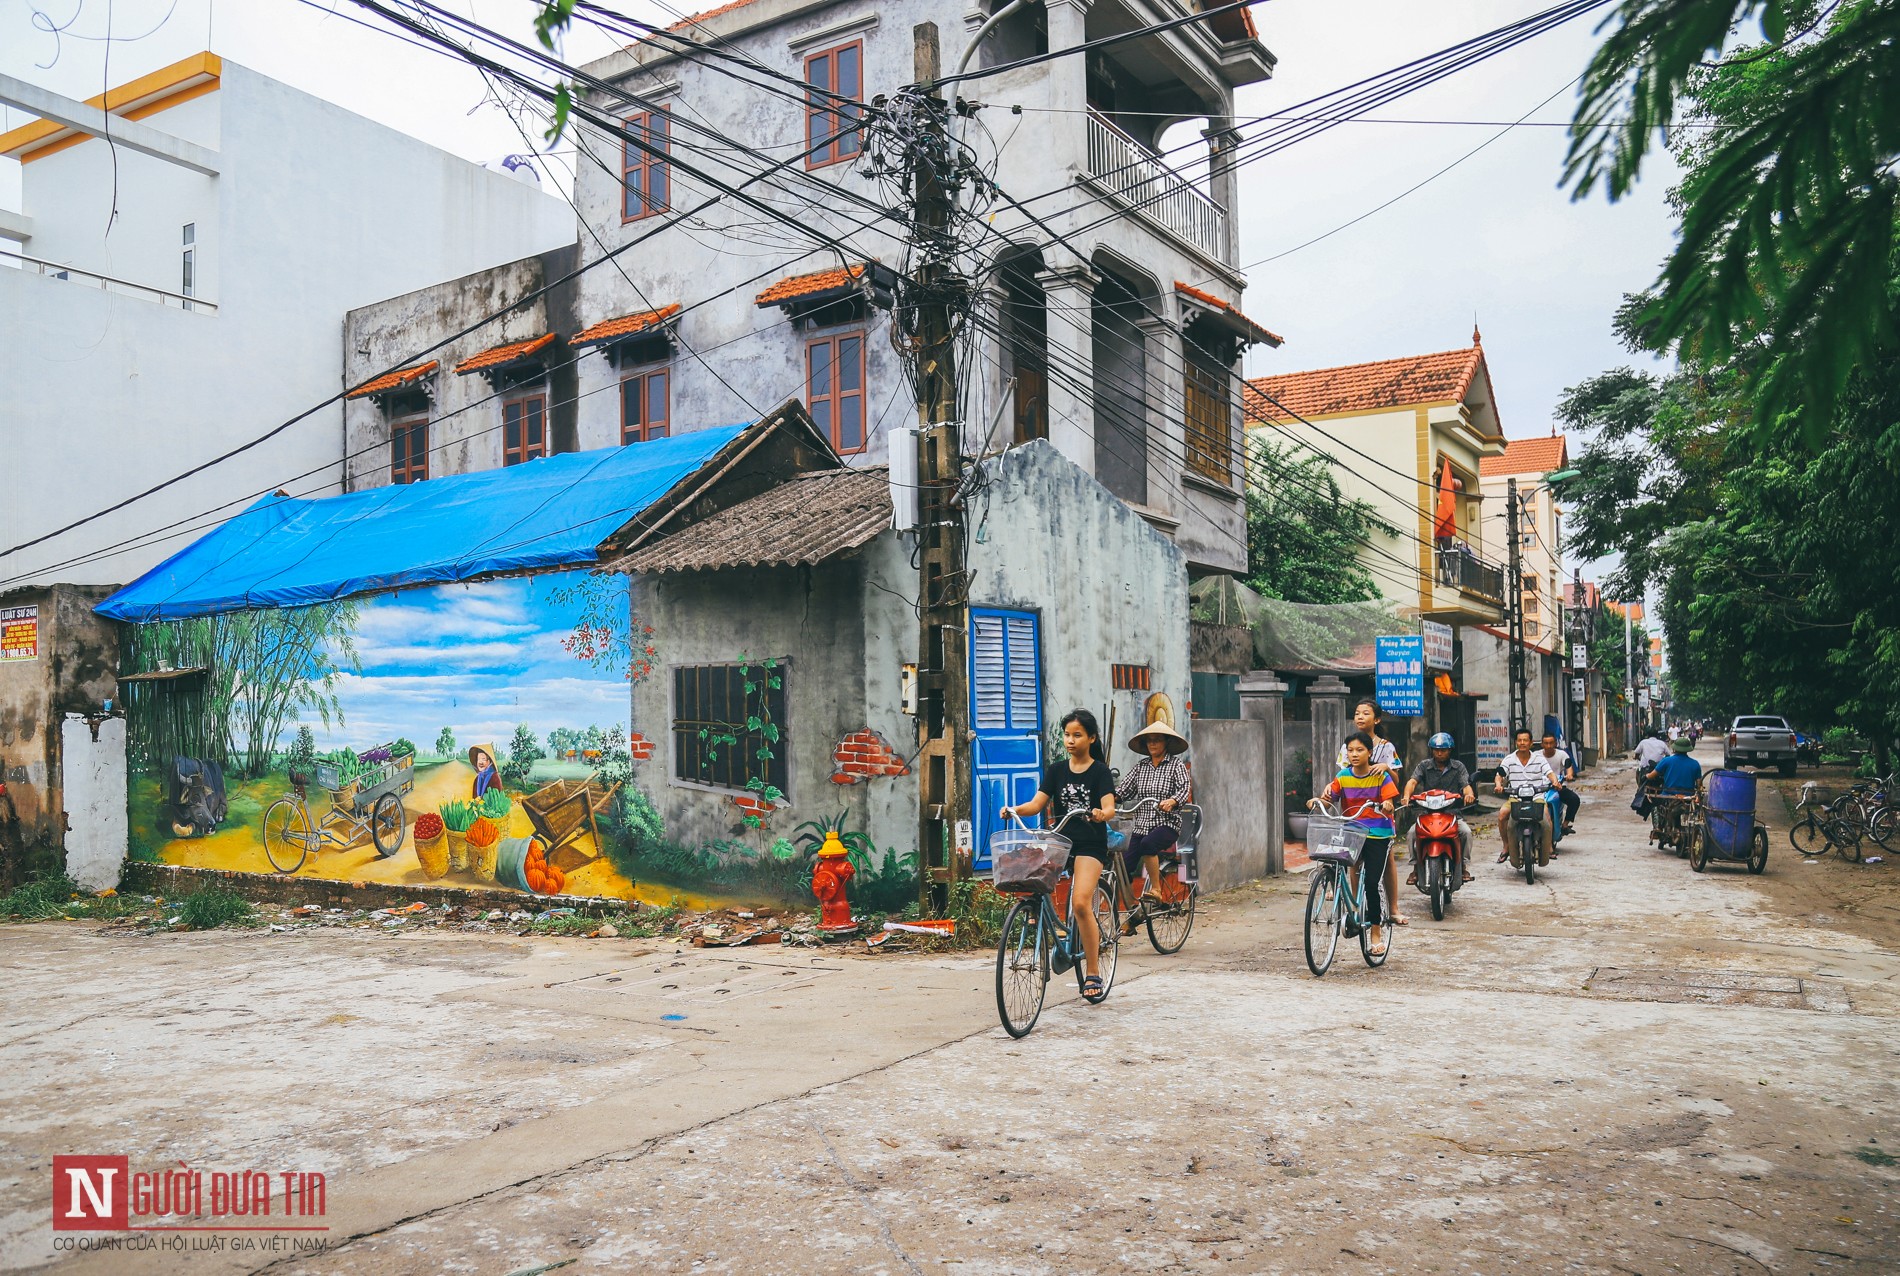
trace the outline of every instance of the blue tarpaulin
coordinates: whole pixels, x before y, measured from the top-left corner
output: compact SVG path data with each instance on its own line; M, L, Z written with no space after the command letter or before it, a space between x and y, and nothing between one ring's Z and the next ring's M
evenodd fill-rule
M598 546L705 464L749 427L735 424L627 446L547 457L516 466L315 499L269 495L112 595L94 609L101 615L128 622L152 622L248 609L306 606L374 591L471 579L497 573L593 564Z

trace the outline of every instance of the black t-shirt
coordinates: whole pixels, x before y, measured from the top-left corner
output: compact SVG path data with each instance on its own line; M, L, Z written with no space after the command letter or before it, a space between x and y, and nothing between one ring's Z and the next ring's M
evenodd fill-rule
M1065 757L1045 767L1040 789L1052 799L1044 814L1051 828L1073 809L1080 808L1084 813L1069 822L1061 831L1078 848L1106 850L1106 826L1089 820L1086 813L1100 807L1104 797L1113 794L1115 787L1112 774L1106 764L1097 760L1080 773L1074 771Z

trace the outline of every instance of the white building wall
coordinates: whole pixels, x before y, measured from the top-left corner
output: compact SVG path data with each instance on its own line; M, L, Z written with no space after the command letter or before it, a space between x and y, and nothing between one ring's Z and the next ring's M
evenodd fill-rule
M200 298L217 303L216 313L195 312L83 283L0 268L0 425L10 446L8 498L0 503L0 548L31 538L185 470L316 406L341 390L343 313L366 302L572 241L573 214L561 200L227 61L219 89L142 121L221 152L220 177L208 178L120 149L115 218L111 154L97 138L23 165L24 212L33 219L32 256L176 292L182 224L196 223ZM279 488L304 495L336 490L343 450L341 409L331 403L239 458L48 544L0 560L0 577L110 584L132 579L203 530L205 513L226 517L256 494ZM70 567L59 563L181 523L171 538Z

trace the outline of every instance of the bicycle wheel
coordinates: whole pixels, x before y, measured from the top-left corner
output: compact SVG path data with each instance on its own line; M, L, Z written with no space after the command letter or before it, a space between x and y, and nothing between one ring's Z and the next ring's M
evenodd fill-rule
M1888 845L1890 840L1896 833L1900 833L1900 808L1889 806L1881 806L1873 809L1868 815L1867 826L1868 833L1884 850Z
M1120 932L1120 912L1116 883L1106 873L1097 886L1093 902L1095 920L1098 930L1098 957L1099 973L1103 982L1103 999L1112 990L1118 959ZM1086 962L1078 962L1075 969L1079 993L1087 976Z
M388 858L394 855L400 848L405 836L405 814L400 800L393 794L384 794L377 799L373 808L371 822L372 841L380 857Z
M1024 1037L1034 1028L1042 1008L1049 976L1046 941L1040 925L1040 901L1034 897L1016 900L1006 915L998 945L996 963L996 994L999 1017L1006 1031L1014 1038Z
M1176 953L1183 947L1193 927L1199 886L1181 883L1173 878L1170 889L1165 893L1170 896L1180 894L1181 898L1167 900L1159 914L1151 912L1146 921L1147 934L1155 951L1164 955Z
M1849 818L1834 817L1827 820L1824 826L1824 833L1828 842L1840 857L1851 862L1858 862L1861 858L1860 844L1862 828Z
M1809 858L1825 854L1830 847L1821 822L1810 810L1807 815L1793 826L1789 833L1790 843L1797 853Z
M1343 875L1335 866L1328 864L1314 869L1309 889L1304 925L1304 946L1307 965L1316 977L1323 976L1332 964L1344 925L1345 901L1341 898Z
M315 840L306 810L290 797L280 797L267 809L263 822L263 840L267 858L276 871L287 874L295 873L304 863Z
M1769 846L1768 834L1765 828L1757 827L1753 833L1750 853L1746 863L1750 874L1759 875L1764 871L1768 856Z

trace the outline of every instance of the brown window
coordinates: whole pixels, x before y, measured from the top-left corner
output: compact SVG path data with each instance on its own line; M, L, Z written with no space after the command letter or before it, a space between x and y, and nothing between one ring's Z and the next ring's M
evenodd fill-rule
M670 204L670 169L667 158L670 142L670 115L662 110L629 117L625 124L629 137L623 140L623 221L635 220L667 209Z
M1151 690L1152 672L1150 665L1112 664L1112 689L1119 690L1144 691Z
M503 425L504 465L515 465L546 455L546 395L537 393L507 400L503 404Z
M1232 484L1232 412L1229 394L1229 376L1225 370L1211 369L1191 357L1185 362L1185 436L1187 468L1191 472L1224 485Z
M815 148L807 158L807 167L816 167L854 158L862 148L856 126L861 112L851 104L863 100L862 41L857 41L810 55L805 65L808 94L807 119L807 147Z
M737 665L678 666L673 669L673 698L674 776L682 781L744 791L755 778L782 791L789 791L789 734L785 682L788 662L780 658L770 670L780 684L773 688L762 667L754 664L747 673Z
M428 417L420 416L395 420L391 425L391 465L392 483L403 484L428 479Z
M667 437L669 422L669 391L670 369L658 368L625 376L621 382L622 444L629 444Z
M860 330L812 340L807 347L808 392L807 401L814 422L830 439L840 455L858 452L866 446L864 333Z

